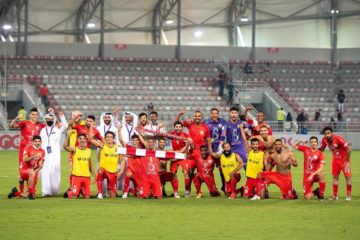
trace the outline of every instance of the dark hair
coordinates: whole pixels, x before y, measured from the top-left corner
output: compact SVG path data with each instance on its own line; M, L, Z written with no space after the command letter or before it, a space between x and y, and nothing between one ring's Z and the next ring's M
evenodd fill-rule
M323 134L327 131L330 130L331 134L333 131L332 127L328 126L327 126L323 128L322 132Z
M228 142L224 142L222 145L223 149L225 145L225 144L229 144L230 146L230 143Z
M215 111L218 113L219 113L219 112L218 108L214 107L210 109L210 112Z
M131 139L137 138L139 141L139 136L137 134L133 134L131 137Z
M269 127L267 125L263 125L259 128L262 129L260 128L265 128L269 130Z
M93 115L88 115L87 118L89 118L93 120L94 122L95 120L95 116Z
M282 142L280 143L284 142L282 140L278 138L277 140L276 138L274 142Z
M77 135L77 138L81 138L79 137L83 136L86 138L87 138L87 135L83 133L81 133Z
M239 112L239 109L236 107L234 106L230 108L230 112L235 111Z
M106 131L104 136L107 137L105 136L109 134L112 135L114 139L115 137L115 133L111 131L107 131L107 133Z
M264 114L264 112L262 111L258 111L257 114L260 113Z
M207 145L202 145L201 144L200 149L206 149L207 150L208 149Z
M156 114L154 115L158 116L158 113L155 111L152 111L152 113L151 111L149 115Z
M314 139L318 142L318 138L315 136L311 136L310 138L310 142L313 138Z
M165 141L167 140L163 137L158 137L157 140L160 141L161 140Z
M30 109L30 113L33 112L38 112L38 109L35 107Z
M146 141L151 140L155 140L155 137L151 135L149 135L146 137Z
M138 117L141 118L142 116L146 116L147 119L147 114L143 112L141 113L140 113Z
M33 135L32 141L39 139L41 142L41 137L39 135L35 135L34 137Z
M259 142L261 141L257 138L253 138L250 140L251 144L254 142Z
M246 121L246 116L243 114L239 114L239 119L243 121Z
M174 126L179 125L183 126L183 125L180 121L176 121L176 123L175 121L173 126L176 127Z

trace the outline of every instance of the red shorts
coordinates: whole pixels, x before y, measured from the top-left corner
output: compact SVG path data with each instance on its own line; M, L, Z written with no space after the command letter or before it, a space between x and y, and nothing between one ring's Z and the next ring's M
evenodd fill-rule
M247 177L247 179L244 191L244 196L246 197L250 197L254 196L255 192L256 194L256 189L258 181L258 180L253 178Z
M117 192L116 188L117 180L117 173L112 173L105 170L103 170L103 175L104 179L107 179L108 188L112 191L112 193L116 194Z
M307 178L312 174L304 174L303 183L303 187L304 195L308 195L308 194L312 193L312 187L315 182L319 182L319 178L318 176L314 176L312 180L313 181L307 181Z
M19 150L19 154L18 158L19 168L22 168L20 167L23 162L23 158L24 152L26 146L21 146L20 144ZM19 172L21 171L20 169Z
M143 181L143 192L142 196L145 197L145 198L150 196L150 190L151 192L153 197L162 197L162 188L161 184L160 179L155 181L154 180L150 181Z
M74 176L74 174L72 178L71 189L71 194L68 195L71 196L78 196L80 192L81 189L84 196L85 197L90 197L91 193L90 186L90 177L84 177Z
M160 177L160 181L162 185L173 180L174 178L174 173L172 172L162 171L160 172L159 173Z
M19 172L20 172L20 176L21 180L24 180L28 181L29 179L29 173L31 169L27 169L27 170L20 169ZM37 180L38 174L36 172L35 177L35 183Z
M225 182L225 188L227 193L231 193L232 192L231 189L232 180L231 179L227 182ZM242 176L238 173L237 173L235 174L234 175L234 176L236 180L236 182L234 188L236 191L236 183L238 183L240 181L241 177Z
M279 187L282 194L285 199L293 199L294 197L292 186L292 178L291 173L286 174L286 175L278 173L279 172L262 172L260 173L259 173L261 178L263 178L263 182L266 184L272 184L272 183L278 186Z
M206 184L208 188L210 193L215 192L217 192L217 190L215 182L214 176L213 174L209 175L205 175L201 174L198 173L197 177L198 176L200 180L200 182L205 182L205 184Z
M182 169L183 174L184 172L185 174L188 170L188 161L190 161L186 159L184 160L172 161L170 165L170 171L174 173L177 173L177 171L180 165Z
M352 175L351 169L345 169L344 165L345 161L346 160L337 160L333 159L332 162L332 175L334 176L338 176L340 173L342 171L345 177L351 177Z
M136 189L138 192L142 190L141 189L143 185L143 174L142 176L141 171L133 169L134 168L128 167L127 166L125 173L126 171L126 173L130 171L132 175L132 177L131 178L135 185Z

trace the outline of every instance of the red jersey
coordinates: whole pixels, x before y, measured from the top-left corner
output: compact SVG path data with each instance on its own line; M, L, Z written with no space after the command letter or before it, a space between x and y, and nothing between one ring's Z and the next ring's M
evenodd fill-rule
M260 129L263 125L264 126L268 127L268 131L269 131L268 135L272 135L272 128L265 122L261 122L263 123L256 125L258 126L253 127L252 132L252 136L255 136L260 135Z
M48 88L46 87L42 87L41 86L40 91L41 96L47 96L48 94Z
M301 145L297 147L298 150L303 152L304 156L304 174L311 174L316 171L317 171L320 166L320 164L325 164L325 161L323 153L319 150L317 149L314 151L312 151L310 147Z
M210 155L205 159L204 160L201 156L196 162L196 164L198 172L200 175L206 177L213 176L213 171L215 162L211 155Z
M37 123L32 123L32 122L28 120L26 121L22 121L18 123L18 128L20 128L20 132L21 138L20 147L24 147L30 143L32 142L32 140L33 136L40 135L40 132L42 128L46 126L44 123L36 122Z
M334 135L333 133L332 137L332 141L329 143L327 139L324 137L323 136L322 141L321 150L324 150L327 145L332 152L333 161L334 160L345 161L349 145L344 138L338 135Z
M24 150L24 155L28 157L32 157L39 153L41 154L41 157L38 157L26 162L25 161L21 164L21 168L22 170L35 169L40 161L44 161L45 153L45 151L41 148L37 149L32 146L34 145L29 145L31 146L27 146Z
M171 142L172 143L172 147L173 151L178 151L182 149L186 144L185 142L180 140L172 139ZM179 134L175 131L174 131L170 133L173 135L177 135L176 136L184 138L188 138L190 137L188 133L182 132Z
M72 128L77 130L77 136L79 136L79 134L86 134L84 135L89 136L90 130L86 125L84 126L78 124L76 125ZM99 140L102 141L103 138L102 137L100 133L97 129L93 128L93 136ZM89 141L87 141L87 147L90 148L91 146L91 142ZM75 146L79 146L78 140L76 138L76 141Z
M158 158L154 157L145 156L140 158L141 162L144 179L146 181L159 181L159 169L160 161Z
M207 145L207 139L209 139L211 138L210 131L209 127L206 124L202 123L200 125L196 125L194 122L190 122L185 120L185 121L182 122L183 126L184 126L189 129L189 134L192 139L193 139L194 145L194 150L196 151L200 151L200 146L205 145Z

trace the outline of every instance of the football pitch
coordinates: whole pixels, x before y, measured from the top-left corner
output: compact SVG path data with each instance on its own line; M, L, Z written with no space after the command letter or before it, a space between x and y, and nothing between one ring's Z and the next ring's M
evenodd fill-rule
M302 189L302 175L303 171L302 154L295 152L300 166L292 169L293 177L293 184L299 195L299 199L290 201L279 200L279 190L274 185L269 188L271 199L256 201L239 198L230 201L223 196L216 198L209 197L207 190L203 183L204 198L196 199L193 185L191 198L185 199L166 198L162 200L146 200L130 197L124 200L120 197L113 199L65 199L61 196L46 198L41 198L41 181L37 187L37 197L35 201L30 201L26 199L7 199L7 195L13 186L18 186L17 177L17 151L0 151L0 239L113 239L117 238L124 239L267 239L360 239L360 161L360 151L352 151L353 194L351 203L345 200L345 179L341 174L339 189L339 201L327 201L332 192L332 181L330 172L331 164L331 153L327 151L325 155L326 159L325 173L326 179L326 199L323 203L316 199L308 201L303 200ZM68 171L67 153L62 152L62 193L68 186ZM180 195L184 194L184 181L178 172ZM166 189L169 196L171 192L171 184L167 184ZM94 183L91 190L95 197L96 187ZM244 185L245 181L244 176L239 184ZM216 186L220 187L218 177ZM218 170L214 170L217 178Z

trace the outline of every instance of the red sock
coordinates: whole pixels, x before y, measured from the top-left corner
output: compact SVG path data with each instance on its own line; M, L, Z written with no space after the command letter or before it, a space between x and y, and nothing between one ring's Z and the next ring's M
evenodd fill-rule
M347 192L347 196L351 196L351 192L352 186L351 184L347 184L346 186Z
M336 196L334 197L338 196L338 184L333 184L333 196Z
M174 191L174 192L178 192L178 179L176 178L177 179L173 179L171 182L172 187Z
M256 195L260 196L261 194L262 189L266 188L265 187L265 184L263 182L261 178L257 178L256 194Z
M185 178L185 189L186 191L190 191L191 181L191 179L189 178Z
M320 197L324 197L326 183L324 182L319 182L319 193Z
M230 180L230 190L232 194L236 193L236 186L237 180L238 179L234 178Z
M126 193L129 191L129 187L131 178L127 176L125 176L124 179L124 187L123 192Z
M28 187L28 190L29 194L35 194L35 189L33 186L32 188Z
M70 187L72 185L73 175L71 174L69 175Z
M104 179L103 176L103 174L99 173L98 173L96 178L97 186L98 193L102 193L102 183Z
M201 191L201 184L200 180L198 176L196 176L193 178L193 182L195 186L197 193L200 193Z
M24 190L24 181L19 181L19 188L20 192L23 192Z

